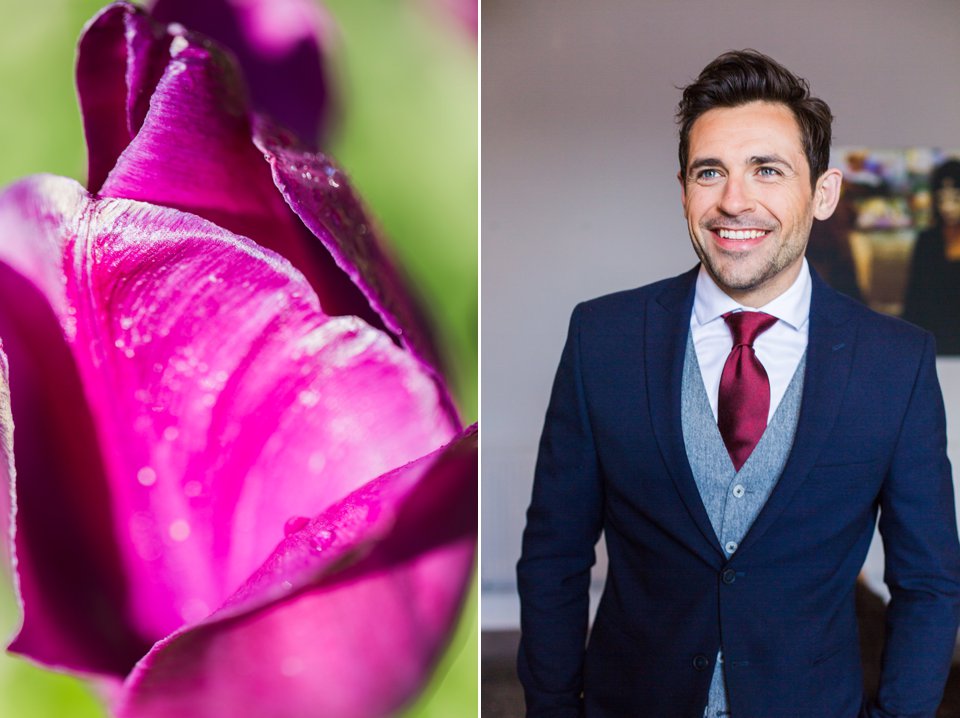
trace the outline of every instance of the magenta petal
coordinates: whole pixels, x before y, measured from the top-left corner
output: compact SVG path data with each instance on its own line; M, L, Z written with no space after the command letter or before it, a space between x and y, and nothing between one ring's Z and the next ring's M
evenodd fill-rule
M151 13L159 22L176 22L210 37L229 49L235 54L250 91L252 104L256 111L268 114L280 124L295 132L302 142L314 148L324 129L330 113L328 81L322 65L322 37L328 33L329 22L315 0L155 0Z
M152 92L165 66L169 39L140 11L127 3L116 3L107 7L90 21L83 32L78 48L76 77L88 152L88 188L92 191L98 190L121 154L139 129L147 110Z
M237 595L207 621L160 642L132 673L118 712L121 718L219 718L225 715L242 715L248 718L300 718L313 715L361 718L389 715L414 695L429 675L455 620L472 567L475 541L477 461L475 428L450 446L370 482L287 538Z
M73 355L96 431L112 502L113 526L129 590L130 620L138 634L154 640L206 615L245 581L276 544L290 515L315 515L363 483L446 442L457 429L433 376L385 335L353 317L325 317L305 279L283 259L196 216L130 201L91 199L67 179L41 178L20 183L4 195L8 204L0 222L8 230L7 213L57 226L60 235L34 244L59 249L59 263L32 250L33 235L0 243L0 257L44 289ZM58 445L61 436L42 436L48 445ZM50 196L61 197L59 206L50 205Z
M382 249L357 197L344 174L324 154L307 152L266 122L260 122L256 128L255 141L271 165L274 181L287 202L303 223L323 244L339 266L359 288L390 331L430 367L437 369L440 363L426 322L417 304L406 290L405 284Z
M140 638L129 621L127 597L119 551L111 529L111 502L92 418L85 399L78 368L65 339L63 326L71 321L62 286L60 239L68 231L65 216L78 210L83 190L73 181L50 178L37 178L16 184L0 195L0 337L9 360L10 372L0 383L0 396L11 390L16 447L16 487L7 462L11 461L8 418L2 421L4 494L12 497L8 506L19 505L16 521L16 550L19 597L24 610L23 623L11 648L42 662L84 672L124 676L151 642ZM3 526L10 529L5 511Z

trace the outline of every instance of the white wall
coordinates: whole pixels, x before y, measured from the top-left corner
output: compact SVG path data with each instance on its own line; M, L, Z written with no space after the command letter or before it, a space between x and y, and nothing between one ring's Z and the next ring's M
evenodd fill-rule
M837 117L833 136L837 145L960 147L960 2L953 0L907 3L900 0L806 0L797 3L768 0L678 0L655 2L600 0L484 0L482 11L482 465L482 579L484 628L516 624L514 573L539 434L570 311L579 300L679 273L694 264L679 202L674 114L680 86L688 83L721 51L752 47L769 54L809 81L815 94L828 101ZM960 359L938 364L946 398L952 462L960 466Z

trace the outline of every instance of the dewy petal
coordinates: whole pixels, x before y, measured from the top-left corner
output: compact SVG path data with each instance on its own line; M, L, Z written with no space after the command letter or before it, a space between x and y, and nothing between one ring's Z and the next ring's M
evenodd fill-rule
M68 179L42 178L20 182L0 198L0 227L57 215L48 198L62 197L59 242L62 264L52 272L25 247L34 237L15 234L0 243L0 259L40 286L59 320L76 365L96 432L112 503L112 526L128 585L130 622L136 634L153 641L210 613L254 571L275 546L290 515L315 515L369 479L442 445L457 429L432 376L385 335L353 317L325 317L305 279L282 258L196 216L126 200L92 199ZM57 445L61 436L45 436L48 445Z
M105 197L136 199L195 213L284 256L309 280L327 315L356 315L376 328L384 328L436 372L439 361L425 321L375 236L375 232L343 173L325 156L309 152L288 135L260 122L254 146L240 78L233 64L216 47L185 31L170 29L176 34L170 45L170 61L152 96L151 106L136 137L123 152L99 193Z
M151 15L160 22L176 22L210 37L229 49L235 54L251 94L251 101L255 110L269 115L280 124L295 132L304 144L314 148L328 123L330 112L329 83L323 65L322 49L330 34L331 22L316 0L156 0L152 5Z
M93 424L76 363L63 337L72 320L63 289L60 246L68 223L65 218L78 209L79 186L65 181L41 178L15 185L0 195L0 335L11 370L0 382L0 396L12 390L12 415L2 409L3 493L9 496L9 525L4 516L5 535L13 530L13 509L18 506L16 544L18 596L24 608L23 622L12 648L44 663L79 671L123 677L152 641L142 640L127 618L127 598L119 552L112 530L111 499ZM16 472L12 471L11 432L15 423ZM50 192L37 192L37 187L49 187ZM21 271L10 268L13 261Z
M236 596L210 618L159 643L132 673L118 712L121 718L219 718L225 715L242 715L248 718L301 718L308 715L364 718L391 714L420 689L450 633L471 571L475 541L477 461L475 428L444 449L376 479L291 534Z
M422 313L405 288L405 284L380 246L358 198L350 186L347 178L330 159L321 153L311 153L298 146L289 137L266 122L258 122L255 131L255 139L271 166L275 183L286 201L303 223L325 246L337 263L360 289L391 332L400 337L402 342L430 367L436 368L440 363Z

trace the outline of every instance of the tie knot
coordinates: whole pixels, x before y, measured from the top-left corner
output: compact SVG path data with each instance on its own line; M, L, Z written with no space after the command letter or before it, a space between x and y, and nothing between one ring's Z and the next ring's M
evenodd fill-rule
M757 337L776 323L777 318L763 312L745 311L727 312L723 317L731 331L734 347L742 345L752 346Z

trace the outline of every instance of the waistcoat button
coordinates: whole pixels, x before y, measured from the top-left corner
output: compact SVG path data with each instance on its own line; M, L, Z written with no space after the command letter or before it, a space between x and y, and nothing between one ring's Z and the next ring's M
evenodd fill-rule
M706 656L702 654L697 654L693 659L693 665L696 670L702 671L708 668L710 664L710 660Z
M728 585L734 583L736 579L736 572L731 568L727 568L721 573L721 578L724 583Z

